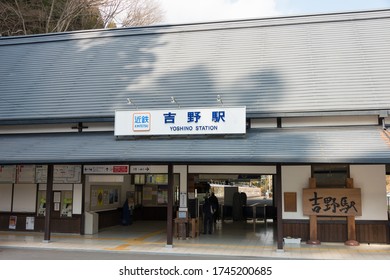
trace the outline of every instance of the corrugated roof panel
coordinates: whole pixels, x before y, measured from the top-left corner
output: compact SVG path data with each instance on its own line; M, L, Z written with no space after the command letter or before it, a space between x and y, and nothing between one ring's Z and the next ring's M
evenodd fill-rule
M389 139L380 128L366 127L356 127L339 129L332 128L302 129L294 129L252 130L243 137L239 138L184 138L121 140L117 140L112 133L87 133L55 134L17 135L5 135L0 138L0 160L1 164L78 162L82 163L93 162L176 162L206 162L225 163L229 162L266 163L367 163L390 163L390 150Z
M388 93L390 70L390 53L388 49L390 42L390 10L385 11L267 19L231 22L87 32L78 32L52 35L0 39L0 120L67 117L86 117L113 116L116 109L129 109L125 99L130 97L139 109L173 108L169 98L173 95L182 107L198 107L217 106L216 96L221 95L225 106L246 106L248 113L272 114L276 113L369 110L389 109L390 97Z

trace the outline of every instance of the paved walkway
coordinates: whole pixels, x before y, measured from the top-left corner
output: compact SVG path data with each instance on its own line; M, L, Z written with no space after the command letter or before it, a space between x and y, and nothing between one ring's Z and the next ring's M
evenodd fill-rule
M303 242L296 244L285 244L283 251L277 249L272 222L267 223L231 222L218 223L215 232L210 235L201 235L195 238L181 239L174 239L172 247L166 246L165 222L157 222L139 221L130 226L117 226L103 230L93 235L56 234L52 232L50 242L43 242L44 233L6 231L0 232L0 247L15 248L37 248L70 250L107 251L135 252L157 254L176 254L179 260L181 255L213 255L217 256L224 255L229 256L278 259L324 259L331 260L335 259L350 260L390 260L390 245L384 244L361 244L355 247L346 246L341 243L323 243L319 245L308 245Z

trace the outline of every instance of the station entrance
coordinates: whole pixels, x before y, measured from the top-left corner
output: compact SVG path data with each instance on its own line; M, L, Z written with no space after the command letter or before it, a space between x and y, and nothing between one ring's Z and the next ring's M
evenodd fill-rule
M274 198L274 175L272 167L218 166L205 167L201 166L186 166L174 170L172 187L173 203L173 240L187 240L197 238L206 238L203 234L205 221L204 205L206 199L213 193L218 201L218 207L216 211L211 235L207 234L207 238L221 238L231 237L243 241L251 235L262 236L272 240L276 240L276 210ZM131 170L130 174L122 175L86 175L86 206L98 214L98 231L120 228L121 232L131 231L135 224L143 224L152 232L158 233L167 232L168 211L168 177L165 166L149 166L147 172L140 168ZM181 217L185 219L184 229L179 230ZM115 199L117 192L121 198L119 202ZM261 173L248 171L272 171ZM202 172L206 168L208 172ZM114 200L115 204L110 204Z
M212 233L217 235L233 233L237 234L237 230L241 230L242 237L246 236L247 231L266 231L273 236L273 226L276 219L276 209L274 205L273 189L273 175L245 174L189 174L189 178L188 191L195 194L193 201L189 199L189 214L199 218L200 233L208 233L205 209L206 200L211 200L212 196L218 202L216 211L213 214L213 229Z

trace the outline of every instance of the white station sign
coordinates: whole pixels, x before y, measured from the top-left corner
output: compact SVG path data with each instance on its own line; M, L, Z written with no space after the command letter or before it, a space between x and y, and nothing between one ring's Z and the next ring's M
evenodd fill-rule
M246 134L246 107L218 107L220 108L187 109L172 109L144 111L115 111L115 136L130 136L175 135L194 135L217 134Z

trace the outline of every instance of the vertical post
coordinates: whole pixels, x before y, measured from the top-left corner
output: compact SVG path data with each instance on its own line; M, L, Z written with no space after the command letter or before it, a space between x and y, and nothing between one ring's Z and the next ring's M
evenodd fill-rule
M172 247L173 245L173 186L174 182L173 165L169 163L168 168L168 191L167 220L167 242L166 246L168 247Z
M319 245L320 243L320 241L318 239L317 220L317 216L315 215L310 215L309 234L309 239L307 242L307 244L315 245ZM309 178L309 188L314 189L316 188L316 179L314 178Z
M49 164L48 167L47 179L46 198L46 204L45 219L44 238L44 242L50 242L51 226L51 216L52 202L53 192L52 194L53 186L53 174L54 166L51 164Z
M282 183L281 168L281 164L277 164L276 173L275 192L274 192L276 196L277 218L277 250L283 250L283 231L282 210Z
M349 240L345 241L345 245L352 246L358 246L360 245L358 241L356 239L356 229L355 216L347 216L347 239ZM353 178L347 178L346 185L347 188L354 188Z
M85 234L85 180L86 176L84 173L84 169L82 165L81 185L82 183L82 197L81 218L80 224L81 228L81 230L80 234L83 235Z

